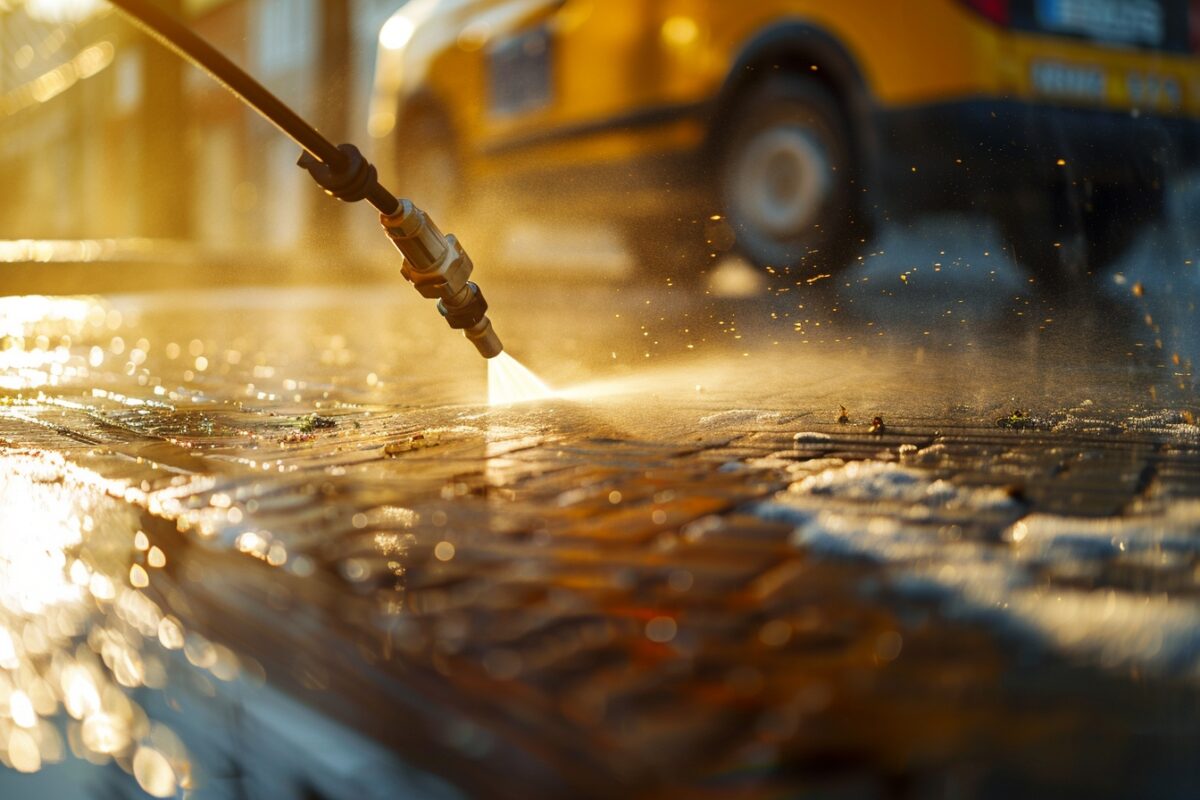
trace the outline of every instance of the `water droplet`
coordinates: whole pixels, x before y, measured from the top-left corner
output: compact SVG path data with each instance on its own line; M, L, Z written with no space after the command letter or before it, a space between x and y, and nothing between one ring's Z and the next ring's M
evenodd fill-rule
M100 708L100 699L98 690L92 677L86 668L75 664L64 669L61 679L64 695L64 705L71 716L76 719L82 719L88 715L96 713Z
M42 764L41 754L36 741L28 732L20 729L14 729L9 738L8 745L8 758L13 768L22 773L33 773L38 771Z
M118 647L111 653L111 669L114 677L119 685L129 688L133 688L141 685L144 677L144 670L140 656L134 651L127 647Z
M155 749L147 747L139 747L133 759L133 773L140 787L148 794L154 797L163 798L174 796L178 781L175 772L167 758Z
M151 568L162 568L166 563L166 558L164 553L157 545L150 548L147 557L147 562Z
M270 545L267 555L267 562L272 566L281 566L287 562L288 556L287 550L282 543L275 542Z
M890 661L894 660L899 656L902 649L903 640L900 634L894 631L889 631L882 634L876 639L875 648L876 655L883 661Z
M116 753L125 748L129 741L128 727L126 721L114 715L103 713L90 715L83 723L81 734L84 745L93 752L103 754L111 754Z
M82 587L88 585L90 580L90 574L86 565L81 561L77 559L72 564L70 568L69 575L71 581L74 585Z
M38 722L38 718L29 695L20 689L12 693L9 699L9 706L12 719L17 726L28 729L35 727Z
M648 622L645 629L646 637L654 642L661 643L666 643L672 641L675 637L677 633L677 625L674 619L664 616L660 616L652 619Z
M694 576L690 571L682 569L676 569L671 572L668 577L668 583L672 590L680 593L689 591L692 587L694 583Z
M197 634L187 636L184 648L185 655L188 661L195 666L204 669L210 668L216 663L218 655L213 645L206 639Z
M115 597L115 587L111 579L106 576L99 574L92 574L89 584L89 588L92 595L98 600L104 601L111 600Z
M791 638L793 632L791 624L784 620L772 620L764 625L759 632L759 639L765 645L776 648L784 646Z
M182 628L178 621L172 617L165 617L160 622L158 628L158 638L163 647L169 650L180 650L184 645L184 638Z

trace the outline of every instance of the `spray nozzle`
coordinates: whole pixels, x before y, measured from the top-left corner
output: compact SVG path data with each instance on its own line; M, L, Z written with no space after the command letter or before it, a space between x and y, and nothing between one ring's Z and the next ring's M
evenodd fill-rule
M400 201L379 182L377 170L353 144L335 145L247 73L195 33L187 24L152 0L113 0L114 4L166 46L206 72L296 142L304 151L298 162L328 194L346 202L367 201L381 212L383 225L405 259L404 275L427 297L439 299L442 312L452 326L462 330L485 358L494 358L504 350L486 315L486 305L478 288L468 280L474 266L453 236L445 237L425 214L406 200Z
M407 200L392 200L391 211L381 211L381 221L389 237L404 256L403 275L426 298L439 300L439 309L452 328L462 331L485 358L494 358L504 350L486 315L487 305L479 288L469 280L473 270L473 262L453 235L443 235L426 213ZM348 202L370 198L378 183L376 170L353 145L345 144L338 147L342 163L335 167L304 153L298 162L328 194Z
M425 297L439 300L438 308L451 327L462 331L484 358L493 358L503 352L503 347L486 314L488 306L479 287L469 280L473 270L473 262L454 236L443 235L427 214L407 200L402 200L393 214L381 214L381 222L387 234L405 258L401 273Z

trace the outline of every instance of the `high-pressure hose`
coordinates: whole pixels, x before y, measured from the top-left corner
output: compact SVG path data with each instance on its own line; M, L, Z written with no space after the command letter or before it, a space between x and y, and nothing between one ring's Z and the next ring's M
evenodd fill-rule
M405 258L401 274L425 297L439 300L438 308L452 328L462 330L484 358L495 358L504 350L486 314L488 306L478 286L469 280L474 264L453 235L445 236L427 215L408 200L400 200L380 184L376 170L353 144L334 145L272 93L175 17L149 0L109 0L159 42L205 72L282 131L305 151L298 162L328 194L346 202L366 200L380 212L383 229Z

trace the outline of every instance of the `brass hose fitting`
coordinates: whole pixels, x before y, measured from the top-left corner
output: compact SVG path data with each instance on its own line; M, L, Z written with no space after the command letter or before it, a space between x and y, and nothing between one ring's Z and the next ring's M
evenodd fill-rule
M481 290L469 279L473 271L473 263L454 235L443 235L426 213L407 200L400 200L397 210L391 214L381 214L381 222L388 236L404 257L402 275L426 298L438 300L439 310L452 328L462 331L485 359L493 358L503 353L503 346L486 314L488 307Z

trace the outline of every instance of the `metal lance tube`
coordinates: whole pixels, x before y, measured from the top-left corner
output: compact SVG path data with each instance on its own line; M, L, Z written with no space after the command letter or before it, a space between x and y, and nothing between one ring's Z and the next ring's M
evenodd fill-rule
M380 212L384 229L406 259L401 272L425 297L439 300L438 307L452 328L462 330L484 358L494 358L504 350L486 315L487 304L477 285L468 280L474 265L454 237L443 235L425 213L406 200L399 200L378 181L377 171L352 144L334 145L283 102L174 16L148 0L111 0L112 4L162 44L202 70L298 144L305 151L298 162L329 195L347 202L366 200Z

